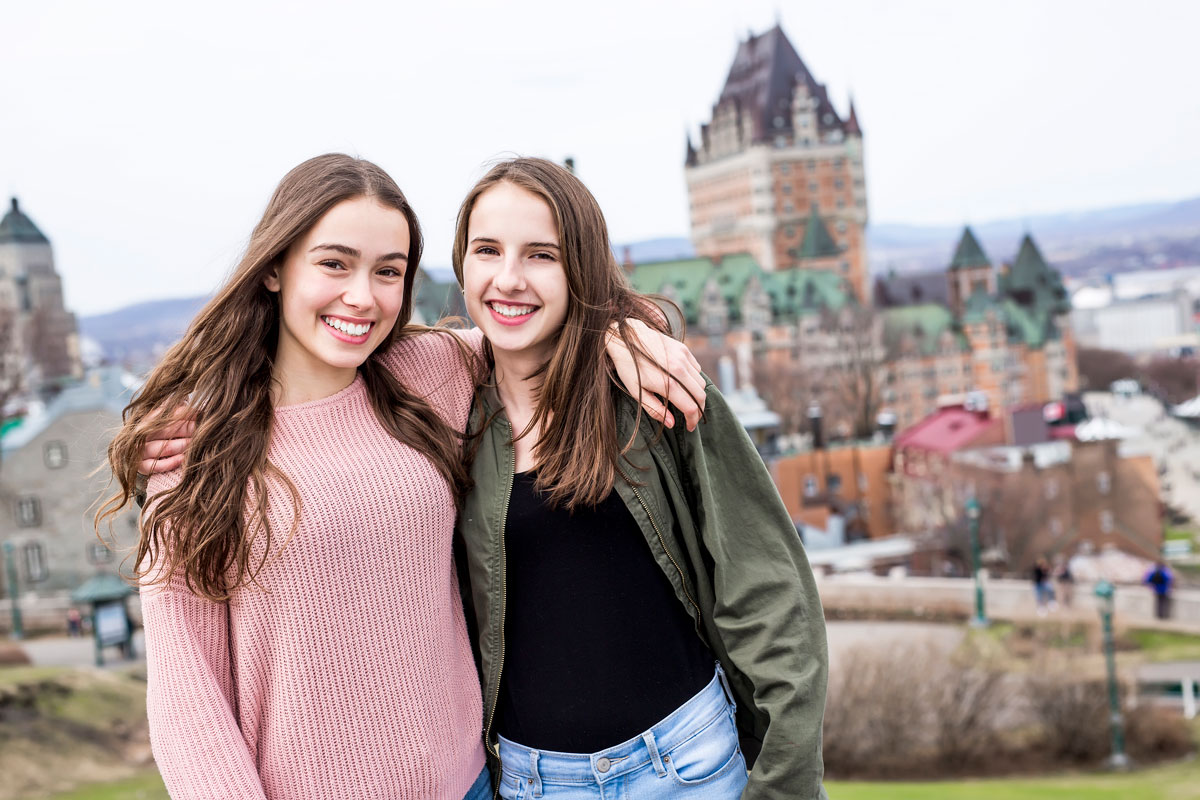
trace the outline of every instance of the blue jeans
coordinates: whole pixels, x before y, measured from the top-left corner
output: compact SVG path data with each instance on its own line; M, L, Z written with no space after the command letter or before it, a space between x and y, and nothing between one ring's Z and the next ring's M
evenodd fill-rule
M486 765L471 787L464 796L463 800L492 800L493 796L490 774Z
M692 800L737 800L749 778L739 745L734 717L735 706L720 666L714 678L704 689L642 735L592 755L535 750L499 737L499 753L502 765L499 795L506 800L525 800L529 798L552 800L655 800L673 798Z

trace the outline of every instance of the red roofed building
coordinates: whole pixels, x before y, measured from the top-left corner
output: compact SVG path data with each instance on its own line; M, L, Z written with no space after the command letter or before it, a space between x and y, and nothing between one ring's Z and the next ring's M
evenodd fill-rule
M954 453L965 449L1005 444L1005 427L1002 420L990 417L986 409L978 410L957 405L943 408L901 432L894 438L894 469L896 473L920 478L935 477L945 469Z
M1066 558L1082 551L1111 547L1146 558L1156 558L1162 538L1158 480L1152 459L1110 439L1086 443L1059 436L1054 428L1046 425L1039 405L1008 409L1002 418L990 417L986 411L957 405L945 407L895 435L890 483L896 532L921 536L925 550L942 554L930 563L917 566L942 575L944 567L963 575L969 571L965 504L972 495L981 503L980 538L986 565L998 572L1024 574L1038 557Z

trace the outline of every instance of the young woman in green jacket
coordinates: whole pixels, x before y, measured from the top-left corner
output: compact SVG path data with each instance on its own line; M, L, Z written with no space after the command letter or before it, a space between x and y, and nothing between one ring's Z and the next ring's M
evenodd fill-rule
M491 375L472 412L474 486L458 519L481 657L485 739L501 798L567 800L614 798L822 798L821 730L827 674L827 651L821 606L800 539L757 452L711 382L705 387L706 417L694 432L653 424L596 364L612 328L628 341L628 318L665 330L664 320L631 290L611 251L603 215L588 189L565 169L542 159L517 159L496 165L470 192L459 213L452 261L470 314L483 333Z

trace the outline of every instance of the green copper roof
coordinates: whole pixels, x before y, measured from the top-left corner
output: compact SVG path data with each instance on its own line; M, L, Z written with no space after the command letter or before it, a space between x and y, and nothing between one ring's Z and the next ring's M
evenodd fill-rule
M49 244L49 240L37 227L28 216L20 210L17 198L13 197L11 201L11 208L0 221L0 244L7 243L26 243Z
M1023 308L1012 300L1004 300L1004 309L1009 331L1009 341L1023 343L1033 349L1039 349L1045 344L1049 332L1044 315L1039 314L1036 310Z
M766 273L749 254L732 254L714 263L710 258L696 258L636 265L629 282L637 292L664 295L672 298L681 308L689 324L697 324L700 305L706 288L711 281L715 283L728 309L731 323L741 320L743 298L752 279L756 279L770 298L772 313L776 318L800 316L824 308L840 308L847 303L849 297L840 277L831 271L797 268Z
M811 212L806 225L804 236L801 246L793 253L800 260L822 258L837 256L841 251L837 243L831 235L819 216L815 202L813 203Z
M960 349L966 347L966 340L955 327L954 317L949 309L935 303L885 309L882 313L884 317L884 340L891 346L897 346L904 337L911 337L917 344L919 352L923 355L932 355L938 351L941 337L944 332L949 331L953 334Z
M637 292L648 294L660 294L671 298L680 306L688 323L696 322L703 289L713 268L713 262L707 258L694 258L637 265L629 281Z
M1059 273L1047 264L1031 236L1027 234L1022 241L1017 257L1004 283L1004 292L1023 306L1042 312L1060 314L1069 312L1070 304Z
M985 289L979 288L968 298L964 306L962 320L963 324L978 324L986 321L988 312L993 311L1001 311L1002 307L997 299L989 295Z
M966 267L990 266L990 261L968 225L964 230L949 267L950 271Z
M846 305L849 299L842 279L834 273L826 270L796 268L768 273L763 273L761 279L764 287L771 299L772 311L776 318L796 317L814 313L824 308L839 309Z

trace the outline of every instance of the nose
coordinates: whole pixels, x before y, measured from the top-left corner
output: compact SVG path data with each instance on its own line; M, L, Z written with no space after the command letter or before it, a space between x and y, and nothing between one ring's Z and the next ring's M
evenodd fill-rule
M369 270L356 270L346 281L341 299L347 306L362 311L372 308L374 304L374 297L371 284L371 275Z
M525 279L523 265L519 254L511 254L505 256L501 267L494 280L497 290L506 293L515 293L525 289Z

